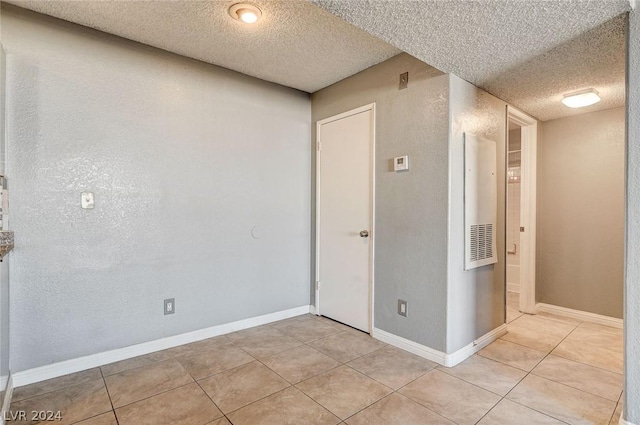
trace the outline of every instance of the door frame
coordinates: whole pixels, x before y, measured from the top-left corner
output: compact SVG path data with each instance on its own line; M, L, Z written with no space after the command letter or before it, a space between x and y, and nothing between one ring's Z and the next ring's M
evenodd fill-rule
M537 163L537 120L509 105L507 109L507 134L508 132L508 122L512 121L521 126L521 188L520 211L520 224L526 231L520 233L520 245L521 249L520 262L520 287L519 308L521 312L531 314L536 313L536 213L537 202L536 189Z
M372 333L374 325L374 284L375 230L375 155L376 125L376 102L321 120L317 121L316 126L316 171L315 175L316 193L316 205L315 209L316 219L315 262L315 315L321 315L320 289L321 284L320 279L320 224L321 188L320 184L321 170L321 126L325 124L352 116L364 112L371 111L372 115L371 128L370 155L370 194L369 253L369 334Z

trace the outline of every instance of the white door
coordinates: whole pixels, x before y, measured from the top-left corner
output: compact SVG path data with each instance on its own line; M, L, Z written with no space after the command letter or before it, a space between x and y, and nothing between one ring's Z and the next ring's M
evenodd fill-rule
M317 168L317 279L319 283L317 293L317 313L370 333L373 239L373 180L374 104L318 122L317 130L318 143Z

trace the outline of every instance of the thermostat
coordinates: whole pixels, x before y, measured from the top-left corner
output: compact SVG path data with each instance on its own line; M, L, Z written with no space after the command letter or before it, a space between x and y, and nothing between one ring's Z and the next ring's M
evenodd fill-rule
M394 160L394 171L402 171L409 170L409 166L408 157L406 154L405 156L395 157Z

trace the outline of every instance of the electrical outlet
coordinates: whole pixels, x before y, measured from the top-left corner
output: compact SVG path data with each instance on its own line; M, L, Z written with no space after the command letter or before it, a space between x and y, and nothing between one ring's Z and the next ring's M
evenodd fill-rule
M164 302L164 315L174 314L175 312L175 300L176 299L173 298L169 299L165 299Z
M398 314L404 317L407 317L407 301L398 299Z

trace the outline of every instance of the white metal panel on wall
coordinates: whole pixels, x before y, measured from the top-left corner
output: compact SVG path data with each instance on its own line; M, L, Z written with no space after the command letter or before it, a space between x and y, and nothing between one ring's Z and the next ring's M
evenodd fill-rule
M468 270L497 262L497 247L496 243L497 219L497 166L496 145L494 141L482 138L466 132L464 136L465 150L465 254L465 269Z

